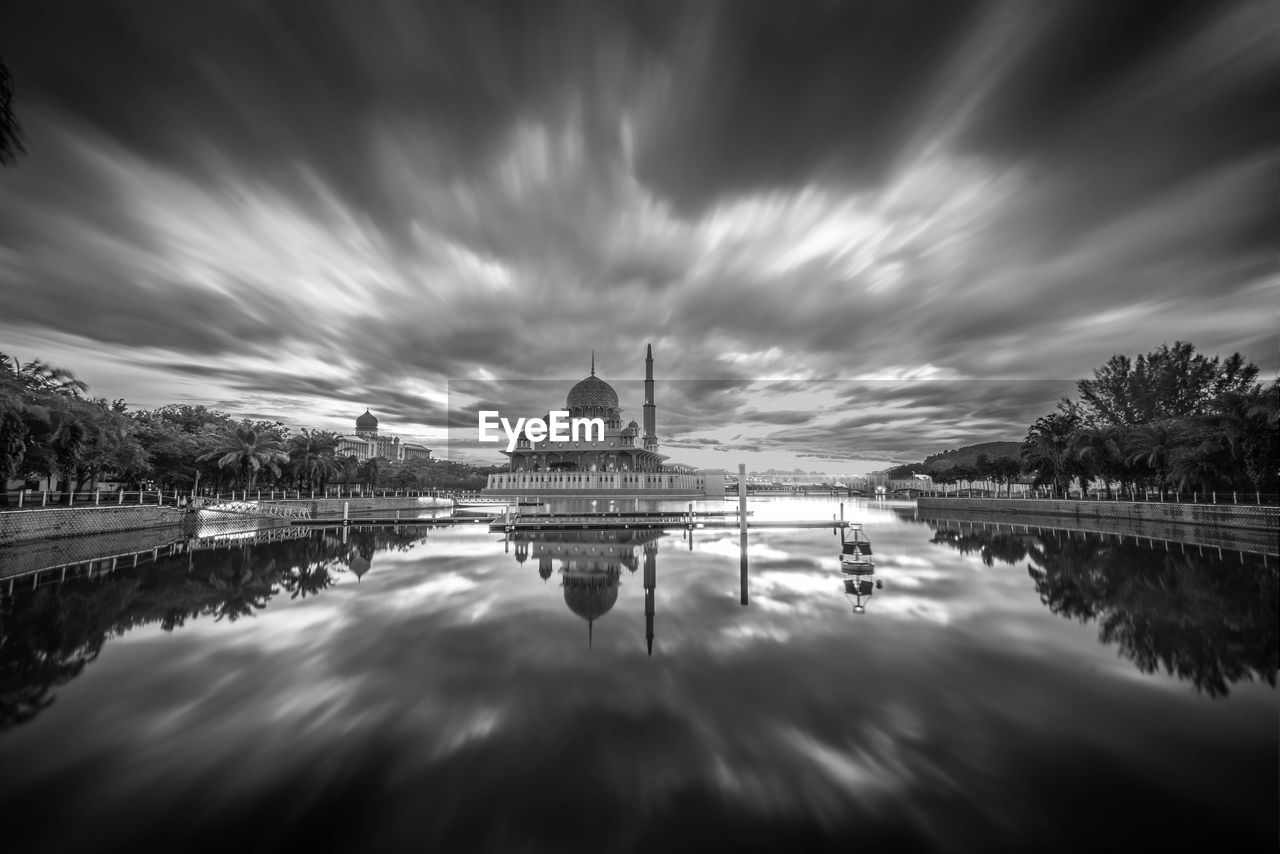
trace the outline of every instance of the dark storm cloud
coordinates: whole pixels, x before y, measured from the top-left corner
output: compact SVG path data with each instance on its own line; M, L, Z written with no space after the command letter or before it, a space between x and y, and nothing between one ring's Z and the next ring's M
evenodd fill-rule
M216 382L210 398L299 399L296 420L366 404L393 420L459 427L438 400L453 379L580 379L594 349L600 375L615 384L642 376L644 343L656 346L660 434L775 447L919 449L980 431L1016 436L1063 393L1057 384L979 391L969 380L1076 380L1117 352L1141 352L1178 338L1277 368L1274 305L1274 187L1280 114L1270 108L1271 83L1280 72L1280 21L1259 3L824 3L798 9L752 0L722 4L278 4L31 4L8 12L0 50L14 75L30 153L0 175L1 334L75 336L87 354L129 346L131 367ZM842 388L821 402L810 383L859 377L937 381L935 386L867 385L865 396ZM546 395L478 396L529 416L560 403L568 385ZM640 416L640 393L617 386L628 418Z
M960 2L931 7L927 16L910 4L829 3L812 5L801 16L770 1L712 5L706 19L690 30L677 73L684 79L678 107L666 115L639 173L681 206L698 209L725 195L793 186L817 177L833 175L855 183L878 184L902 141L911 134L913 114L948 50L962 35L979 6Z

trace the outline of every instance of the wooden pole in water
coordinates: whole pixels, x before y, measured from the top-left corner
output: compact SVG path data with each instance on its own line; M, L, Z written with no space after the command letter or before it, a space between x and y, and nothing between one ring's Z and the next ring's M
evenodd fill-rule
M746 468L745 463L739 463L739 524L740 532L745 534L747 529L747 498L746 475Z

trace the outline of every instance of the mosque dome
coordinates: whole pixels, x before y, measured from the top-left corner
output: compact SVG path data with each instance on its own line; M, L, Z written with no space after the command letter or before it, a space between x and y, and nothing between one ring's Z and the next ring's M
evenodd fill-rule
M565 601L570 610L589 622L599 618L610 611L616 602L619 589L617 577L602 573L592 577L572 576L566 577L563 584Z
M364 414L356 418L356 430L373 430L377 429L379 423L377 418L367 408Z
M569 392L565 407L571 410L575 408L592 408L617 409L619 405L618 397L616 392L611 385L592 374L574 385Z

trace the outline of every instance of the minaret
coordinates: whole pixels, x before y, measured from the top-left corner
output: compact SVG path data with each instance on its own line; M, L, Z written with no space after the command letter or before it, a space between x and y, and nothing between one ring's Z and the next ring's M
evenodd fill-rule
M644 548L644 560L643 581L645 600L646 641L649 655L652 655L654 631L656 573L656 555L657 547L655 543L645 543Z
M657 446L656 427L656 406L654 402L654 388L652 348L651 343L647 346L647 353L645 363L646 370L645 383L645 402L643 406L644 414L644 429L643 446L645 450L655 451Z

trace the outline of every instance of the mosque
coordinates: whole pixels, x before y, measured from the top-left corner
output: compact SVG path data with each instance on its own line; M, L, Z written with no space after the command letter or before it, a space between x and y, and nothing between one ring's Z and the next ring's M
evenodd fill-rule
M594 354L591 361L591 373L569 390L564 407L570 418L599 419L604 423L604 436L571 436L564 440L544 439L536 442L521 434L513 451L503 451L509 458L509 471L490 475L485 493L498 495L593 496L642 496L662 498L724 497L724 474L722 470L693 471L689 467L669 464L666 456L658 452L652 344L646 350L643 415L644 427L633 420L625 424L616 389L596 375Z

